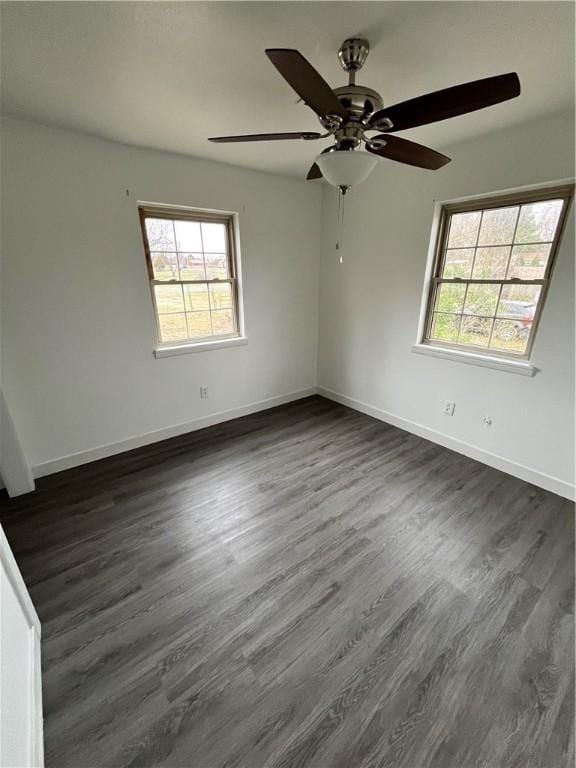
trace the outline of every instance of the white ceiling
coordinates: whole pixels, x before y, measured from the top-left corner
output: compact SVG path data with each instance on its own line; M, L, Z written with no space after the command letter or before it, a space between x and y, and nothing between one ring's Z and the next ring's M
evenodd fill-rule
M378 90L388 104L465 81L517 70L523 87L519 99L462 117L404 133L435 148L573 106L574 3L570 2L512 2L5 2L1 3L2 113L57 124L127 143L180 152L264 170L303 176L316 153L330 142L211 145L206 137L220 134L319 129L315 115L301 103L264 55L265 47L297 47L335 88L347 81L335 54L340 44L348 36L365 35L373 48L358 81Z

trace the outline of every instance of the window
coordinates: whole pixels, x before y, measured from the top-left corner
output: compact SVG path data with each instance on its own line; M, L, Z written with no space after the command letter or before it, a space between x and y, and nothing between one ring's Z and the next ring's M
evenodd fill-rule
M156 316L160 346L188 345L203 342L233 338L240 335L238 282L234 243L233 215L143 207L139 208L149 277Z
M444 206L442 210L436 256L427 311L423 343L510 358L528 358L530 353L542 309L572 190L565 187L503 197Z

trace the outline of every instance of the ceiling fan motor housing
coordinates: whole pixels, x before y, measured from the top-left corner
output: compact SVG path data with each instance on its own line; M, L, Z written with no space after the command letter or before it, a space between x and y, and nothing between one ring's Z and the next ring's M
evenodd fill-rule
M368 117L375 111L382 109L383 105L383 101L380 95L374 90L364 86L356 85L348 85L333 89L336 95L345 108L349 111L352 116L359 118Z

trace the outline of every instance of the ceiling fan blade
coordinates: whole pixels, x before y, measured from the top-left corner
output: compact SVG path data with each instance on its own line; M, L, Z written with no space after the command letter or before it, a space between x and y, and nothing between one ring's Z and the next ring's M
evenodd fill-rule
M451 159L436 151L414 142L406 140L406 139L388 134L381 134L372 138L371 140L383 139L387 142L385 146L377 148L371 148L369 143L366 144L366 149L373 154L399 162L422 168L433 170L439 169L451 161Z
M331 114L340 116L345 120L348 115L347 111L343 106L334 92L328 84L304 57L297 50L289 49L267 49L266 54L275 67L306 104L321 117Z
M289 132L285 133L257 134L250 135L228 136L217 137L209 138L209 141L216 143L249 142L262 141L269 141L297 139L312 140L320 138L322 134L315 132Z
M455 86L409 100L377 111L371 118L370 126L381 130L398 131L447 119L471 112L517 97L520 93L520 82L516 73L509 73ZM392 122L392 127L388 129L385 123L380 125L385 117Z
M306 177L306 180L314 180L322 178L322 174L318 165L315 162L311 167Z

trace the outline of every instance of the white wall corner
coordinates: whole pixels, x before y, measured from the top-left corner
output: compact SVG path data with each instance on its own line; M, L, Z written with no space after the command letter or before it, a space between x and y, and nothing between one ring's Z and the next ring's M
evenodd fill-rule
M8 493L12 497L34 491L35 487L33 475L22 448L16 428L5 399L4 394L0 389L0 472Z

